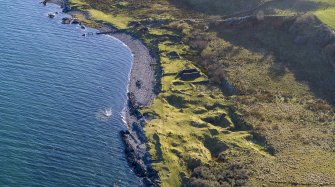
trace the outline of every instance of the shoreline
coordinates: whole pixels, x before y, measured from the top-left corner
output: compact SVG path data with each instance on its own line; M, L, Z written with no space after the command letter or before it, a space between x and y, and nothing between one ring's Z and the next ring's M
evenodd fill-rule
M232 172L231 164L235 164L235 151L239 153L237 159L243 179L240 184L249 183L255 185L269 185L281 182L288 184L304 184L305 179L311 184L327 184L332 178L325 170L331 168L329 134L326 127L321 126L313 131L300 125L311 126L317 124L332 125L332 99L329 87L333 84L321 85L317 84L331 79L331 69L333 45L329 34L323 32L325 25L314 15L308 14L286 17L268 17L260 22L253 17L247 18L235 18L221 23L219 19L208 19L207 14L198 22L189 18L197 18L198 14L187 14L188 8L177 8L168 2L145 2L139 6L136 2L127 1L128 5L120 4L120 9L106 10L102 7L97 7L95 2L84 0L85 6L73 1L75 6L87 13L90 7L104 13L96 15L93 11L94 18L114 24L122 29L116 32L128 32L145 42L153 56L161 54L165 73L163 79L163 94L155 98L154 106L149 106L147 112L155 116L155 120L146 122L145 133L149 142L153 165L160 173L162 186L174 186L195 184L200 181L211 183L222 183L216 177L221 178ZM197 86L195 81L182 81L185 72L183 68L195 68L200 74L204 73L201 79L220 87L219 89L213 88L210 84ZM300 138L285 144L277 143L292 136L302 136L306 137L319 136L324 138L303 144L313 152L299 156ZM126 141L129 155L137 159L134 149L138 150L133 134L129 131L122 134ZM288 101L293 113L283 113L281 117L268 115L269 111L276 114ZM236 96L231 96L220 86L228 80L236 89ZM287 171L280 161L290 159L293 164ZM142 124L128 122L129 129L137 128L143 131ZM90 21L86 21L80 13L77 18L94 27L100 27ZM316 170L312 169L318 164L313 164L314 160L321 160L325 164ZM213 171L213 179L198 173L202 171ZM306 68L302 70L297 66L290 66L300 60ZM305 172L318 176L317 180L305 178ZM105 2L97 3L106 6L114 6L117 2ZM163 18L174 17L175 13L179 19L164 22ZM312 166L298 171L293 169L306 164ZM323 78L312 69L317 66L319 71L324 71ZM289 49L297 49L301 55L292 55ZM253 101L257 101L264 109L258 110ZM325 155L314 155L320 149L324 150ZM134 106L131 99L133 95L129 94L129 106ZM212 119L223 119L218 126ZM257 160L257 165L250 161L250 156ZM280 29L273 37L267 34ZM250 46L250 41L256 38L254 46ZM276 98L278 94L282 97L279 104ZM269 67L259 68L265 62ZM227 23L232 24L231 28L225 28ZM221 168L228 172L219 174ZM259 34L249 34L253 31L259 31ZM282 62L281 56L290 62ZM277 130L281 131L283 136L278 136ZM212 63L213 67L207 68L208 63ZM235 89L226 89L233 94ZM322 106L318 108L309 107L313 105ZM279 37L282 43L276 45ZM294 112L303 113L297 117ZM179 55L181 61L174 60ZM240 131L244 131L245 136L241 136ZM150 7L154 11L146 12ZM225 89L230 84L223 84ZM302 75L310 75L305 79ZM279 128L277 124L285 124ZM304 61L304 56L310 58ZM279 74L280 79L274 79ZM155 73L160 74L158 68ZM137 12L132 13L135 7ZM302 79L293 79L298 76ZM264 167L268 172L263 172ZM202 53L197 57L193 56ZM228 183L233 184L229 179ZM126 18L125 23L122 18Z
M141 177L144 186L157 186L159 179L158 173L152 168L144 131L144 126L147 119L139 113L139 109L150 105L155 96L154 90L155 86L155 71L151 64L155 64L156 60L150 53L150 51L143 42L129 34L124 32L120 32L116 29L104 24L104 26L100 28L96 28L101 32L115 32L107 34L108 35L114 37L128 47L132 55L132 65L129 73L129 77L127 89L127 97L128 97L126 106L124 110L127 129L119 132L125 145L125 155L128 163L138 177Z
M101 32L109 32L105 34L114 37L128 47L132 55L132 61L127 88L127 97L128 97L126 106L124 110L127 130L120 131L121 137L125 145L125 154L127 162L137 176L141 178L144 186L157 186L160 180L159 179L158 172L152 168L144 131L144 126L146 122L145 117L140 114L139 109L150 105L155 96L155 84L157 84L155 76L155 70L151 65L156 63L158 61L150 54L150 50L146 47L144 43L135 37L128 33L120 31L112 26L105 24L101 24L102 28L94 28ZM73 16L73 13L81 13L86 16L86 13L81 11L76 10L72 11L68 4L68 0L45 0L41 3L51 3L59 5L63 11L72 16Z
M125 144L125 150L126 158L129 164L138 177L143 177L143 183L147 186L153 186L158 177L157 173L152 169L149 155L146 143L146 138L144 132L145 118L139 114L138 109L150 105L155 95L154 92L154 80L155 82L154 70L151 66L151 64L157 62L150 54L146 46L139 40L125 33L117 33L113 34L109 34L124 43L130 50L133 57L131 69L129 75L127 94L127 104L125 110L125 117L128 130L119 132Z

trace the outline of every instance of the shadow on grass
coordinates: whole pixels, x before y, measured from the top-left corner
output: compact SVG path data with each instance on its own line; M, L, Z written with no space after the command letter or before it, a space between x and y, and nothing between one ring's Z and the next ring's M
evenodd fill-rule
M310 89L318 98L325 100L335 108L335 70L327 59L323 51L323 47L312 42L310 40L321 40L318 38L311 38L305 44L297 44L295 41L297 35L289 31L292 25L294 20L287 21L278 28L271 27L271 24L265 23L256 25L249 27L230 29L218 28L214 29L218 32L218 36L231 43L236 46L240 46L247 49L252 52L264 54L264 57L260 63L268 63L267 56L271 56L273 63L272 67L269 70L269 76L274 80L279 79L285 74L287 70L293 73L297 82L306 83ZM329 42L335 40L334 37L329 39ZM259 62L251 62L255 64Z
M177 6L182 8L195 10L208 15L226 15L233 14L250 10L257 8L256 10L262 10L268 14L272 14L278 11L283 11L297 13L302 13L312 11L314 11L318 9L327 7L329 4L325 2L317 2L306 0L271 0L261 5L262 1L260 0L181 0L179 1L175 0L170 1Z
M311 11L315 11L321 8L327 7L328 5L328 3L324 2L317 2L306 0L275 0L271 2L264 8L265 12L269 13L273 13L276 11L283 11L295 13L303 13Z
M246 11L251 9L258 5L261 1L262 0L172 0L171 2L178 7L189 10L194 10L210 15L224 15L233 14L237 12Z
M160 138L156 133L155 135L154 133L153 138L155 141L155 148L157 156L157 159L154 161L162 161L163 159L162 151L161 147Z

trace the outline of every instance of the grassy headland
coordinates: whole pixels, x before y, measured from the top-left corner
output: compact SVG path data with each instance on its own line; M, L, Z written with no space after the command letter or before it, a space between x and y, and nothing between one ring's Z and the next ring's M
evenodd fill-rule
M247 10L265 1L226 0L210 2L206 0L183 0L179 2L160 0L141 1L119 0L70 0L71 7L86 12L91 19L87 19L81 15L76 15L89 25L99 26L93 20L106 23L137 36L153 51L157 53L163 72L161 79L162 88L150 107L142 108L140 113L152 116L152 120L148 121L145 128L153 166L159 173L161 180L161 186L214 186L247 185L258 186L264 184L281 186L294 185L334 185L335 161L334 147L335 117L334 113L335 73L323 44L317 43L312 33L307 39L302 31L315 27L319 22L315 17L308 15L297 17L278 17L251 24L228 27L214 20L221 18L212 14L226 15ZM314 13L322 21L334 29L334 4L332 0L283 0L274 2L261 9L268 15L281 15L290 16L299 13ZM184 70L192 70L191 76Z

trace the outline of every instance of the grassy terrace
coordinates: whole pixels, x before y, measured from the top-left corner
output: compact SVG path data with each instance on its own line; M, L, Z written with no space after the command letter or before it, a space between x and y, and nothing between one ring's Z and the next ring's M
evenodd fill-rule
M298 184L302 185L311 184L318 185L322 183L335 184L334 174L335 170L334 140L335 124L334 109L335 75L321 49L317 47L296 45L293 41L295 37L287 31L289 26L282 24L279 29L272 25L262 24L252 28L244 28L226 29L219 26L207 30L207 22L189 20L207 20L209 12L225 15L257 5L261 0L248 1L240 0L235 4L227 0L214 0L210 3L206 0L184 0L178 3L164 0L140 1L116 0L69 0L72 7L87 12L93 20L103 21L137 35L150 47L157 50L163 70L161 93L156 97L150 107L141 109L142 113L150 114L153 118L145 127L154 167L158 171L162 181L161 186L209 186L242 185L246 184L257 186L264 184L283 186ZM284 0L267 7L264 11L269 14L288 15L305 12L314 13L318 18L331 27L335 28L335 2L331 0ZM200 71L200 77L186 80L178 76L182 70L195 68ZM219 87L226 79L234 86L237 94L230 96L225 95ZM90 26L99 26L78 13L77 17ZM147 18L165 21L158 23L148 23ZM199 12L189 11L189 6L195 7ZM139 22L141 26L132 26L131 22Z

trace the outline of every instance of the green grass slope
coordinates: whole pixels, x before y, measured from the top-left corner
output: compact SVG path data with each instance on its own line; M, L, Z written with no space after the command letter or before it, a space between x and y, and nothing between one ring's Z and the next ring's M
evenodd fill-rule
M92 19L107 23L138 36L150 49L156 52L163 71L161 80L162 88L150 107L140 109L141 113L152 116L152 120L147 122L145 129L153 165L158 172L161 179L161 186L251 186L334 185L335 161L334 147L335 117L334 108L335 74L327 55L332 55L331 45L328 46L330 52L324 51L324 46L314 41L319 31L314 17L306 16L289 18L281 17L239 27L226 27L218 23L212 26L205 21L213 18L213 14L225 15L246 10L265 1L227 0L184 0L180 2L161 0L130 1L126 0L70 0L70 5L74 8L84 11L91 17L90 21L80 14L76 15L87 24L99 27ZM270 3L268 7L263 7L266 14L273 15L292 15L305 12L312 13L329 26L333 25L331 9L335 6L332 0L283 0ZM184 79L181 72L185 69L196 69L200 74L196 77ZM305 36L304 30L308 31L308 41L296 42L298 36ZM307 24L298 25L302 22Z

